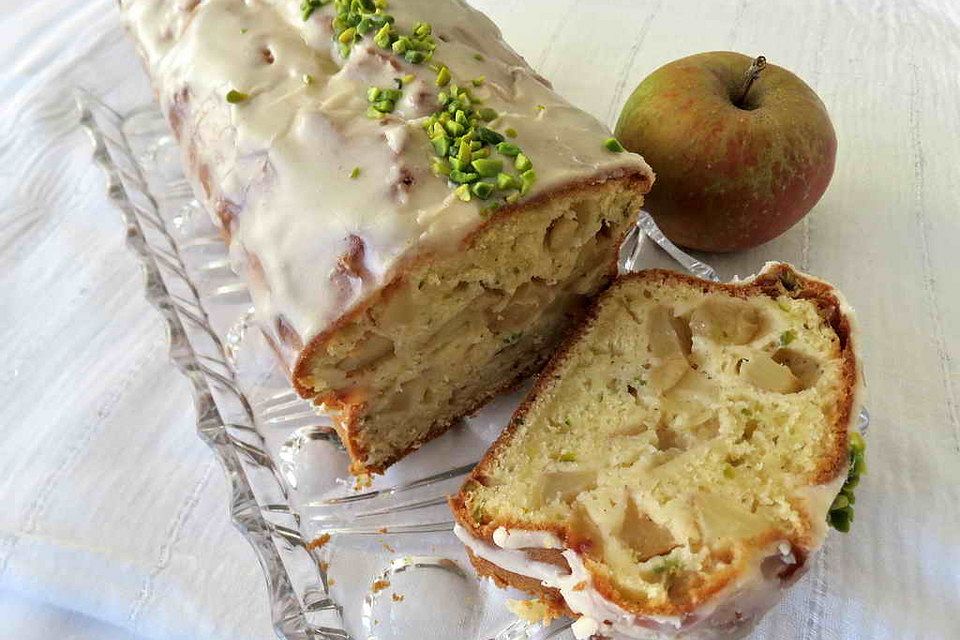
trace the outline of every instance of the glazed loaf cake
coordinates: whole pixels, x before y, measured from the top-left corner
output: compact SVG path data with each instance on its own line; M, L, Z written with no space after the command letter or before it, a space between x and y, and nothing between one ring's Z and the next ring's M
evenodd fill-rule
M458 0L120 0L121 9L149 70L160 104L184 150L184 165L199 198L215 217L250 288L262 329L287 367L297 391L333 412L357 474L378 472L541 365L563 332L614 274L617 250L654 178L641 157L623 151L603 125L563 100L503 41L493 22Z
M525 610L574 616L577 637L645 639L679 637L707 640L742 637L805 570L824 539L829 521L844 530L834 511L852 460L857 474L863 461L847 453L861 442L852 429L859 406L860 383L852 313L831 286L773 263L750 282L723 285L665 271L650 271L622 277L603 296L577 336L557 353L509 425L452 501L457 529L480 573L538 596L540 602Z

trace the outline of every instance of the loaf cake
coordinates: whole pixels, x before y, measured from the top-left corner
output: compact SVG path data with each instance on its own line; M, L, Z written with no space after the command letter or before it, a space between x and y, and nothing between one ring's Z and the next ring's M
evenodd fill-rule
M121 9L150 74L162 109L184 151L184 167L200 200L218 221L239 270L246 276L262 329L282 360L297 391L333 414L357 474L378 472L541 366L566 328L582 316L587 301L611 281L619 242L632 223L654 176L640 156L625 152L600 122L563 100L504 42L492 21L459 0L120 0Z
M514 417L451 502L458 525L455 530L479 573L535 595L540 600L526 611L573 616L577 638L740 638L801 574L824 539L830 519L847 495L838 497L850 469L850 443L863 443L852 429L859 407L860 379L852 314L837 290L784 264L771 263L757 276L741 283L719 284L657 269L621 277L603 294L576 335L559 349Z

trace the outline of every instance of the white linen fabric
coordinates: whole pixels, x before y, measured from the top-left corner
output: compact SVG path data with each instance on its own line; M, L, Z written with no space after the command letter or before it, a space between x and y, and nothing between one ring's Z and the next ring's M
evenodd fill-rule
M517 49L569 99L611 124L634 84L662 63L690 53L723 48L759 54L800 74L821 94L836 124L840 149L833 185L808 219L774 242L747 253L709 258L725 277L753 272L769 259L783 259L839 285L860 313L872 424L868 439L869 474L859 489L852 535L832 535L814 570L763 623L755 637L788 640L960 638L960 214L960 74L960 6L950 0L832 2L651 0L584 1L478 0ZM212 454L197 437L187 383L167 360L163 323L143 299L141 275L125 246L119 215L106 201L103 175L92 163L88 141L78 128L71 92L82 85L122 108L143 104L151 93L111 0L0 0L0 284L0 588L116 625L144 638L239 639L272 637L266 590L253 553L228 521L226 484ZM33 607L0 607L0 633L30 624Z

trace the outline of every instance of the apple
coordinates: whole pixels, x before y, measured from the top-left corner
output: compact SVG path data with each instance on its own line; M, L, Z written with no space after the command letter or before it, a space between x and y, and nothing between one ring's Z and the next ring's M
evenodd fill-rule
M662 66L642 81L627 101L617 123L616 136L627 149L642 154L656 172L656 183L644 202L664 234L675 243L691 249L725 253L755 247L780 235L805 216L821 197L833 176L837 139L824 104L808 85L788 70L735 52L707 52L679 59Z

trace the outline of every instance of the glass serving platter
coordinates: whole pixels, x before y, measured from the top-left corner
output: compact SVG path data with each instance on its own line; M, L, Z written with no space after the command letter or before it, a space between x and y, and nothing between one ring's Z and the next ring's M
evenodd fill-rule
M477 579L458 540L452 534L453 521L445 501L507 422L524 389L503 396L375 478L371 486L358 488L348 472L348 459L328 419L295 394L269 346L253 324L253 308L244 282L232 271L227 249L207 213L199 205L181 171L179 149L158 109L152 104L120 114L87 91L77 92L81 124L91 133L95 158L107 175L108 193L126 224L128 245L141 260L147 297L167 321L172 359L192 384L199 434L219 459L230 484L232 521L254 548L266 578L275 632L283 640L540 640L570 638L569 621L559 620L547 626L519 622L506 609L505 600L524 596ZM656 266L686 270L701 277L718 280L715 270L677 249L662 234L648 215L644 214L623 245L620 264L623 272Z

